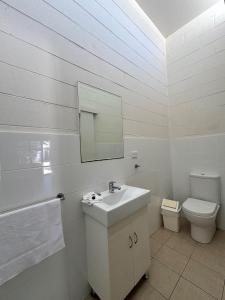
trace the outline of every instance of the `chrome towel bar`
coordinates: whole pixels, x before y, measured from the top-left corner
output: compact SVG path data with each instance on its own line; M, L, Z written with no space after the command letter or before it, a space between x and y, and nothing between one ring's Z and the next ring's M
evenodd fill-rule
M12 211L21 209L34 205L44 203L48 201L54 200L56 198L61 199L59 200L64 201L66 199L64 194L62 193L58 193L56 197L54 198L52 198L40 201L34 202L20 206L18 207L6 209L1 211L0 209L0 215L5 213L12 212Z

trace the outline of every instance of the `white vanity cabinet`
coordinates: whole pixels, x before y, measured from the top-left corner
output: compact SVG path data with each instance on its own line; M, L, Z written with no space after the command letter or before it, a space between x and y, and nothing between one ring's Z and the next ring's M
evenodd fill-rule
M147 272L150 266L150 259L149 240L147 206L145 206L126 219L122 220L108 228L86 214L85 219L86 225L87 247L88 275L88 280L93 290L97 293L101 300L123 300L146 272Z

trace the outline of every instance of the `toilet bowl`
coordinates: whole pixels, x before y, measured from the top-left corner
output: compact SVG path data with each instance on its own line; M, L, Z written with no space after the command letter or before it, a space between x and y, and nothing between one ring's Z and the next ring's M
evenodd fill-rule
M183 212L187 219L191 224L191 235L193 239L201 243L209 243L212 239L215 233L216 229L216 217L220 206L218 204L193 198L189 198L183 203L182 208Z
M182 206L182 210L184 215L191 224L191 235L193 239L201 243L209 243L212 239L215 233L216 229L216 219L220 206L220 179L219 175L206 173L190 173L190 185L191 197L185 200Z

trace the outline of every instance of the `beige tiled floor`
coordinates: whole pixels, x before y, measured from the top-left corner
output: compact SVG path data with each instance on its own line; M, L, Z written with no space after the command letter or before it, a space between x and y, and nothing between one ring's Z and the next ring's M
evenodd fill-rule
M190 236L190 229L188 224L184 222L180 233L174 233L162 228L152 235L150 239L152 262L151 266L150 277L148 281L141 281L138 285L125 300L164 300L168 299L175 300L225 300L225 289L224 285L225 279L225 231L218 231L210 244L204 245L198 243L192 240Z

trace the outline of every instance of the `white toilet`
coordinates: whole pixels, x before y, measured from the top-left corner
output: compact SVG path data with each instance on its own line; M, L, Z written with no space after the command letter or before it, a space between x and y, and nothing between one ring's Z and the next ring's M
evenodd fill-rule
M191 198L189 198L184 202L182 206L182 210L186 218L190 221L191 225L191 235L193 239L201 243L209 243L212 239L215 233L216 229L216 218L220 205L220 178L218 175L214 175L205 173L190 173L190 184Z

